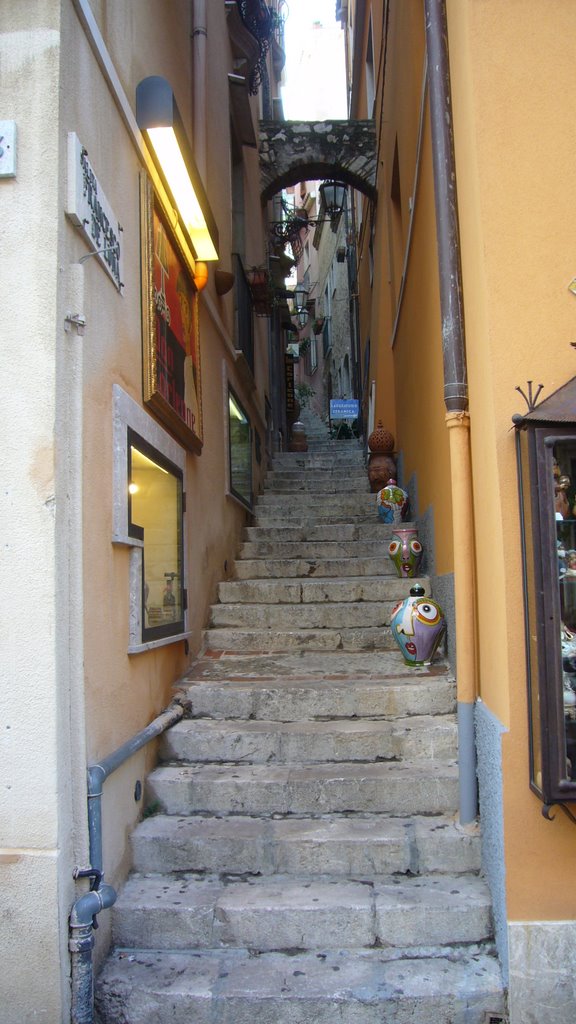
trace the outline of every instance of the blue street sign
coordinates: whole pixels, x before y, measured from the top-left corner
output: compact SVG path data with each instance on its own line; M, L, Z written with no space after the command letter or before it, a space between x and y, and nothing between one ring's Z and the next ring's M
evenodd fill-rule
M357 419L359 414L359 403L357 399L330 399L330 419Z

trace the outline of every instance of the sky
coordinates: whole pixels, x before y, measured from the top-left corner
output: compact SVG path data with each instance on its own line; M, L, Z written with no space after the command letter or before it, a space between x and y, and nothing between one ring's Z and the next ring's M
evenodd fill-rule
M286 0L285 45L286 49L285 82L282 91L284 115L287 120L342 119L347 117L344 54L344 32L335 16L336 0Z

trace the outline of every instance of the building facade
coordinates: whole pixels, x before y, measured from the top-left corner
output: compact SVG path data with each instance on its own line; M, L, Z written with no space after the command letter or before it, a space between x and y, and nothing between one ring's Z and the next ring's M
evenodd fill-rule
M509 983L511 1022L571 1020L576 1002L573 974L576 909L572 876L576 838L573 816L570 665L569 644L559 647L572 613L554 567L535 599L530 579L535 550L522 534L513 416L528 414L520 388L532 409L537 383L557 409L533 413L552 435L568 434L576 412L569 383L574 376L573 146L569 126L573 118L571 42L576 29L576 10L567 2L506 3L442 0L343 0L337 7L346 33L351 118L374 118L378 150L377 206L358 195L360 313L365 415L371 424L380 419L396 438L400 474L417 514L437 595L450 611L460 717L460 770L464 821L473 817L478 780L485 869L492 888L499 955ZM558 519L573 519L569 506L558 512L558 490L572 491L571 462L563 464L554 441L548 438L548 469L542 473L552 497L538 545L555 566ZM547 797L540 756L553 735L558 741L556 789ZM555 631L536 652L536 637L549 619ZM532 692L530 730L528 680L538 676L540 689ZM559 709L555 719L545 713L551 699ZM573 548L562 532L557 549ZM551 451L557 476L553 489ZM524 519L528 533L538 525Z
M254 317L248 272L266 257L256 143L258 118L272 115L283 62L278 5L190 2L159 4L97 0L48 0L3 5L0 47L2 65L1 104L2 304L6 327L2 349L3 453L2 808L0 867L2 895L2 1018L5 1023L70 1020L69 910L96 880L81 875L90 863L86 770L126 743L168 705L173 685L197 648L217 581L225 578L275 438L286 430L284 393L271 384L271 320ZM142 782L155 754L149 743L108 779L101 795L102 856L108 884L118 884L128 865L127 834L144 811ZM151 83L181 120L176 125L189 147L187 165L201 212L183 213L154 153L146 113ZM96 958L109 941L109 923L102 914Z

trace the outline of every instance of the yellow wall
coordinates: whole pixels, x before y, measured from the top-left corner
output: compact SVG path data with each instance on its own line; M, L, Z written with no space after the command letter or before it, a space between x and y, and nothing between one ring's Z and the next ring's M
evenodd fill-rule
M429 121L426 111L421 134L419 129L423 92L425 36L422 5L414 1L390 6L386 55L382 35L384 13L382 5L374 5L372 22L375 48L375 69L379 75L380 87L385 80L384 103L381 88L377 92L376 124L378 156L378 199L375 215L374 259L375 274L371 291L367 263L368 230L364 234L361 304L366 309L364 335L371 331L371 379L376 380L375 420L380 419L395 435L397 450L402 453L405 484L415 475L419 502L414 515L422 516L431 506L434 510L435 568L440 575L453 570L453 556L449 440L444 418L442 342L441 335ZM403 269L407 270L402 291Z
M576 917L576 896L572 882L575 830L558 810L554 824L543 821L538 800L528 791L526 681L517 490L512 415L526 409L515 388L530 379L545 386L544 398L574 375L574 298L566 288L575 275L576 178L571 127L576 116L576 97L573 87L573 43L576 33L576 7L568 0L543 4L537 0L486 0L482 4L450 0L448 12L464 285L474 480L481 692L486 704L509 730L503 741L504 804L509 915L511 919L566 918Z

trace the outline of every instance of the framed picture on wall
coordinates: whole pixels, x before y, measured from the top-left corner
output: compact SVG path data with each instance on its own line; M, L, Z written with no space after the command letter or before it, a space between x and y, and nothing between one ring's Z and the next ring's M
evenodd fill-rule
M143 174L141 188L142 230L143 374L143 400L188 449L199 454L203 443L202 400L198 314L198 295L194 285L191 266L166 218L147 175Z

